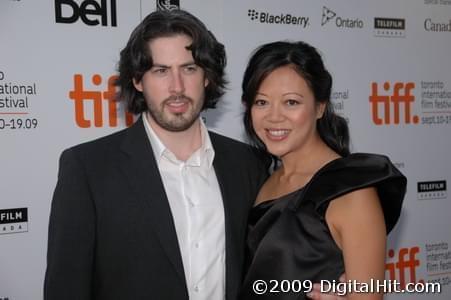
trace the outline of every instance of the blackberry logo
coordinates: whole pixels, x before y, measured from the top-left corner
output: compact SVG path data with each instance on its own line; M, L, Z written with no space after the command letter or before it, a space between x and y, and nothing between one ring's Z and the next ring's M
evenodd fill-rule
M157 10L160 11L168 11L172 10L177 9L180 7L180 1L178 0L157 0Z
M260 23L270 24L293 25L297 25L303 28L305 28L310 25L309 21L309 17L298 16L294 16L290 14L283 14L285 13L278 14L274 14L266 12L258 12L254 9L248 9L248 16L251 21L256 21Z
M331 20L336 16L336 13L328 8L324 6L323 5L322 20L321 25L323 26Z
M390 37L401 38L405 37L405 30L406 26L405 23L405 19L393 18L374 18L374 36L379 37Z
M249 9L248 11L248 15L251 19L253 21L257 19L258 19L258 14L259 16L258 12L253 9Z

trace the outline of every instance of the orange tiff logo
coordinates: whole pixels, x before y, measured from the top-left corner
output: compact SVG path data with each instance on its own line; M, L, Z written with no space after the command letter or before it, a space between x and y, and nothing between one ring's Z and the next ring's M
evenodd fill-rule
M416 258L416 256L420 250L418 246L410 248L402 248L398 250L397 257L395 257L396 253L392 248L388 252L388 257L391 259L395 258L394 261L386 263L385 268L386 272L388 272L388 279L392 281L397 280L400 284L401 289L406 287L406 283L412 283L423 282L423 280L417 280L416 273L417 268L420 266L420 260ZM409 276L406 278L406 271Z
M75 120L78 126L82 128L87 128L91 127L91 120L86 118L86 109L85 104L89 102L92 103L94 127L102 127L104 123L103 108L107 105L108 113L108 123L110 127L114 127L118 126L118 108L119 102L116 101L116 97L117 91L114 83L117 78L116 74L108 78L107 88L105 91L93 90L85 90L83 83L83 75L79 74L74 74L74 88L69 93L69 98L73 100L75 105ZM98 74L93 74L91 81L95 86L100 86L102 83L102 77ZM125 123L127 127L133 124L133 115L127 112L124 112L125 116Z
M412 96L412 90L416 87L413 82L404 83L400 82L395 82L393 86L393 93L390 95L378 95L378 83L372 81L372 90L368 101L371 103L372 121L377 125L399 124L401 117L401 104L403 105L404 111L404 123L408 124L412 123L417 124L419 123L419 117L415 115L412 117L412 104L415 100L414 94ZM389 92L391 88L390 82L385 82L383 85L383 91ZM380 109L381 105L383 109Z

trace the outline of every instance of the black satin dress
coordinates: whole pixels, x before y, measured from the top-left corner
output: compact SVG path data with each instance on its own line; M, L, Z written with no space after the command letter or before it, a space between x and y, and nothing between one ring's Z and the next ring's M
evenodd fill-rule
M247 270L240 295L240 299L306 299L305 293L268 293L257 295L253 290L253 283L257 280L265 280L268 284L270 280L310 280L317 283L321 280L337 280L344 271L344 263L341 250L337 246L332 237L325 220L325 213L330 201L351 191L371 186L376 187L383 211L388 234L394 226L399 218L402 203L406 188L407 180L385 156L370 154L356 153L344 158L333 160L318 171L305 187L277 199L264 202L253 208L250 212L247 243ZM271 283L268 288L275 287Z

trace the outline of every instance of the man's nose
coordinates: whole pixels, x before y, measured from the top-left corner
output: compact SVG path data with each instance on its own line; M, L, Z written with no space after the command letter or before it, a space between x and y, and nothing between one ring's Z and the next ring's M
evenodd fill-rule
M182 94L184 91L184 81L183 77L181 73L177 71L176 71L172 73L170 87L170 92L176 94Z

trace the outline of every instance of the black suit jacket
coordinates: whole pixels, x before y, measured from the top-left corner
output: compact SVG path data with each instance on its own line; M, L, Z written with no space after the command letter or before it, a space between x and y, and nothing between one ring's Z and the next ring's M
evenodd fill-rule
M65 150L61 156L58 181L53 197L49 227L47 262L44 289L44 300L86 300L90 299L107 300L188 299L183 266L172 216L167 198L152 150L141 118L132 127L106 137ZM241 283L245 234L248 212L266 175L263 165L249 146L214 133L209 133L215 151L214 166L224 202L226 243L226 300L236 299L238 288Z

